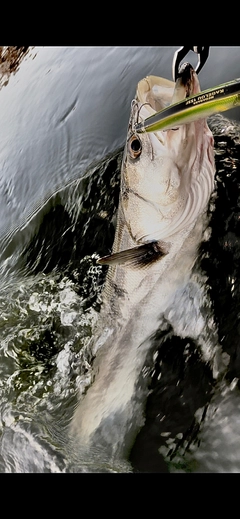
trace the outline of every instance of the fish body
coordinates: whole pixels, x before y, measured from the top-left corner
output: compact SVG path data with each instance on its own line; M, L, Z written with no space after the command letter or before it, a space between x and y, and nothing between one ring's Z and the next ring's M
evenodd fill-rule
M71 434L85 452L98 452L112 460L127 458L137 434L144 423L144 407L148 392L147 383L144 376L144 366L151 350L151 337L158 328L163 315L173 305L177 291L183 290L189 279L206 224L206 210L214 185L214 175L215 171L212 134L205 120L195 121L177 129L137 135L134 129L135 124L168 105L200 91L197 75L190 65L179 77L176 83L154 76L147 77L138 84L136 98L132 103L130 118L121 171L121 182L116 230L112 254L101 259L100 263L110 264L104 289L101 313L92 345L92 351L95 356L93 381L86 393L80 400L71 424Z

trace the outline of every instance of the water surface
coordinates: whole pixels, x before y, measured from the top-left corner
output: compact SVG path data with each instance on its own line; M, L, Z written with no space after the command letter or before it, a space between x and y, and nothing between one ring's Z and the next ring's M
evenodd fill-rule
M4 72L0 93L0 240L1 245L0 272L0 472L94 472L134 470L130 465L111 467L106 459L100 466L95 460L83 461L70 447L68 437L68 426L77 403L78 390L84 391L90 380L92 357L87 345L94 323L98 318L106 269L95 264L97 255L103 255L110 250L114 234L113 218L118 203L119 173L131 102L138 81L148 74L159 75L171 79L171 60L176 47L37 47L29 49L12 72ZM159 336L159 352L152 375L152 392L147 405L146 425L136 442L131 458L132 466L143 471L236 472L240 470L238 450L239 397L238 388L239 369L238 364L238 302L239 235L238 228L238 161L239 129L226 131L220 125L215 137L218 148L217 162L218 166L217 199L212 202L212 234L199 259L205 286L209 288L205 311L209 313L209 327L206 331L206 345L220 345L228 369L221 382L217 381L205 357L192 341L184 341L166 328L164 338ZM207 88L240 76L239 47L213 48L208 61L200 75L201 87ZM230 117L238 117L238 111L231 111Z

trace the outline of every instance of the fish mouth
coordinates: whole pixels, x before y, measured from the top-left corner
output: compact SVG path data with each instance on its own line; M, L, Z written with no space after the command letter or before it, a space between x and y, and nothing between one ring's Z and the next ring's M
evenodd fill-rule
M184 88L186 93L185 97L188 97L193 94L193 87L194 77L193 79L194 70L191 64L187 62L180 67L180 68L177 80L176 81L176 88L179 83L183 88Z
M187 97L197 94L201 91L197 75L194 69L190 63L186 62L181 65L176 83L158 76L148 76L138 83L136 99L138 103L138 111L137 118L143 120L171 105L183 100ZM138 119L135 123L140 123Z
M175 84L175 87L171 104L175 103L200 92L200 86L197 75L194 69L190 63L187 62L182 64L179 70L179 74Z

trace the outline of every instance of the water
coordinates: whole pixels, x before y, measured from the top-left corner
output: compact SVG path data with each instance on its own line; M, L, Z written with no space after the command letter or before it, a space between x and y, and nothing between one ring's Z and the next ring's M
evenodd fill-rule
M105 465L93 465L89 468L69 446L68 426L78 399L79 389L82 393L89 384L91 373L92 356L88 348L88 341L92 334L92 328L98 317L101 303L101 291L105 276L104 269L96 264L96 250L105 251L112 243L114 232L112 217L116 210L122 152L114 153L94 172L70 184L54 195L25 227L15 232L4 253L1 268L2 287L0 296L1 318L1 421L1 472L41 472L88 471L111 470L106 459ZM102 246L97 245L99 239Z
M204 315L209 316L207 328L202 331L202 345L187 337L183 339L177 334L177 322L181 320L181 314L177 316L175 332L166 325L156 337L157 351L154 367L145 374L151 378L151 388L146 411L146 423L138 437L131 455L132 468L128 463L112 466L107 459L100 462L96 452L93 460L84 460L73 450L68 438L68 427L77 403L79 387L83 393L91 378L92 357L87 344L99 313L106 268L96 265L96 254L102 255L111 249L114 233L113 221L118 201L119 173L131 101L138 81L148 74L156 74L171 79L171 60L175 48L139 47L115 47L55 48L30 48L15 73L5 78L6 85L0 89L0 154L1 166L0 189L0 236L1 240L0 277L0 472L102 472L138 470L148 471L235 472L240 470L238 439L239 410L238 319L238 262L239 258L238 203L238 161L239 127L215 122L218 166L217 197L212 201L210 231L203 244L195 276L201 279L202 291L194 293L194 282L185 296L186 307L189 301L201 302ZM206 88L240 76L239 47L211 48L210 58L200 75L201 87ZM223 372L219 367L219 348Z
M1 460L0 464L2 472L28 471L33 472L51 471L56 472L63 471L66 467L58 453L61 445L66 441L66 430L76 398L77 389L81 384L81 370L86 371L89 367L86 354L80 363L80 352L84 345L85 337L89 335L95 316L94 310L82 311L82 298L77 295L68 278L59 281L58 277L41 275L18 283L8 291L1 300L1 419L2 423ZM87 383L85 375L83 383Z

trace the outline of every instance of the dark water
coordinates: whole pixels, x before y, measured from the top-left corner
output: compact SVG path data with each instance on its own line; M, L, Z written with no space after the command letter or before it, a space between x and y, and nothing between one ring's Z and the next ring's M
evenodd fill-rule
M120 167L131 101L138 81L148 74L159 75L171 79L171 62L175 47L117 47L55 48L30 48L16 70L3 76L5 82L0 91L0 148L1 166L0 189L0 235L1 239L0 280L0 415L1 419L0 472L32 472L109 471L108 461L102 466L81 463L69 444L67 431L77 400L78 389L85 390L91 373L91 355L86 346L101 305L101 295L106 269L96 265L96 254L102 255L111 249L114 233L112 220L117 208ZM239 292L238 287L239 243L239 126L226 120L215 118L212 123L216 146L216 192L210 205L210 235L202 245L196 269L202 271L206 289L205 310L210 319L206 334L205 357L194 340L182 339L168 329L156 335L157 352L146 410L146 423L135 443L130 459L132 467L115 467L115 470L214 472L238 472L240 468L239 433ZM213 48L208 61L200 75L201 88L207 88L240 76L239 47ZM215 349L221 348L221 357L226 368L223 375L216 375L212 366ZM232 118L240 118L236 110L226 114Z

